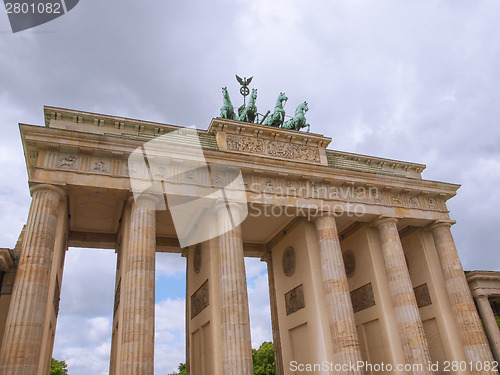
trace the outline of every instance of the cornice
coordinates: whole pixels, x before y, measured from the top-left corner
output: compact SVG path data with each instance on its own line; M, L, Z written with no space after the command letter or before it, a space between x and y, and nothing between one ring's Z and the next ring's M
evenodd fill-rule
M455 195L460 185L428 180L415 179L337 168L331 166L304 162L298 163L293 160L280 160L264 158L259 156L211 150L203 150L208 162L223 162L240 168L245 174L255 174L277 178L288 178L296 180L308 180L318 183L332 184L336 186L364 187L369 188L373 187L394 193L413 194L422 194L431 197L439 197L446 200ZM106 135L89 133L75 130L52 128L46 128L34 125L20 124L20 130L28 168L35 168L36 157L41 150L50 150L56 152L72 154L103 155L117 159L126 159L131 152L153 136L142 140L121 137L110 134Z

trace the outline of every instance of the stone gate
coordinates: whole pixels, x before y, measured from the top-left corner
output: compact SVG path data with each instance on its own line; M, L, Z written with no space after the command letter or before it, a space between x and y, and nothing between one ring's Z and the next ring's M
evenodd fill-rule
M25 229L14 252L0 251L0 267L3 285L0 301L0 374L48 374L54 339L65 254L68 247L110 248L116 251L117 261L110 375L154 374L154 328L155 252L175 252L187 258L186 333L188 373L193 375L224 374L252 375L250 328L244 257L257 257L267 263L273 336L278 374L322 373L341 374L376 373L365 365L354 370L345 367L349 363L391 364L397 374L439 374L428 363L492 361L492 355L465 278L450 229L452 222L445 202L456 194L458 185L421 179L424 165L326 149L332 140L325 136L218 118L213 119L208 129L196 131L213 182L219 180L223 187L230 183L212 167L219 164L241 173L246 203L243 207L231 201L216 202L207 217L223 229L218 236L181 247L170 205L159 211L158 204L164 197L151 190L134 197L130 181L136 170L128 161L131 154L147 142L183 128L170 125L45 106L45 126L20 125L32 201ZM184 157L175 155L160 161L181 170L171 182L170 188L180 189L179 196L189 195L203 185L199 169L183 169ZM496 372L467 368L455 374L492 374ZM306 364L327 366L307 371ZM398 365L423 365L419 367L397 369Z

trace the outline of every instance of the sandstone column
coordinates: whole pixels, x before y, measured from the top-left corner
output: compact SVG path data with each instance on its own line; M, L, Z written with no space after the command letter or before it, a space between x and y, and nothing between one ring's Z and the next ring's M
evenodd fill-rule
M141 194L136 202L132 201L128 249L124 266L121 293L122 298L121 302L123 310L122 321L122 342L120 360L120 375L154 375L154 340L155 288L155 261L156 239L156 209L157 200L153 195Z
M382 218L375 221L375 225L378 229L381 242L385 266L388 280L389 288L395 311L396 320L403 348L405 359L408 364L422 365L422 369L415 368L409 374L432 374L433 372L429 370L428 364L431 360L427 342L424 331L405 258L396 224L398 219L392 218Z
M434 240L447 290L458 326L458 330L467 356L468 361L493 361L492 353L489 347L488 342L481 325L478 314L473 301L451 233L451 222L439 222L430 227ZM495 374L495 372L489 372L484 370L472 373L491 374Z
M488 339L490 343L495 360L500 361L500 331L497 324L493 311L487 296L481 295L476 298L476 300L480 315L485 328Z
M191 375L190 366L190 316L189 303L190 299L189 282L189 264L188 249L184 249L181 256L185 258L186 262L186 276L185 280L186 284L185 289L186 287L185 300L185 342L186 362L185 360L186 366L186 375Z
M40 357L46 310L49 299L48 293L57 224L57 219L60 201L65 197L65 192L56 186L42 184L31 187L32 199L23 244L6 324L0 359L0 373L8 375L32 375L36 374Z
M267 263L269 288L270 304L271 316L272 328L274 351L275 355L276 375L283 375L284 373L282 354L281 341L278 316L277 299L275 287L274 273L272 257L272 253L268 253L261 259Z
M326 295L326 302L329 318L330 331L332 336L335 363L343 365L362 361L361 353L356 328L352 304L336 225L335 218L331 216L320 216L315 221L318 238L319 250L322 268L322 277ZM364 370L360 369L356 371L340 371L334 373L336 374L363 374Z
M220 278L221 318L222 340L223 370L223 375L253 375L253 370L248 301L241 226L233 226L233 221L229 212L233 215L240 213L236 204L229 209L229 205L221 204L218 213L218 223L225 232L217 238L220 254Z

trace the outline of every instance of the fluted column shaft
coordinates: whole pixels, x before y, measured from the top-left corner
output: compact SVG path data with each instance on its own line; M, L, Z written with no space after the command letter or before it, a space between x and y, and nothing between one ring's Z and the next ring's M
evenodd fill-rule
M154 345L155 291L155 261L156 239L156 200L152 195L142 194L136 202L132 202L128 250L128 255L125 261L121 292L123 298L121 302L123 310L122 339L120 375L154 375Z
M476 309L471 294L453 239L451 232L451 223L444 222L433 225L430 229L433 236L447 290L455 317L458 325L458 329L468 361L494 361ZM483 371L476 373L487 374L495 374L496 372Z
M270 304L271 315L272 329L274 350L276 370L276 375L284 375L284 371L283 362L280 332L279 327L279 323L277 301L276 291L275 287L274 270L273 265L272 256L270 253L266 255L261 259L267 263L268 277L269 290Z
M322 216L315 219L322 270L322 277L326 295L326 302L329 320L330 330L332 337L335 363L340 365L355 363L362 360L360 348L349 289L335 219L336 218L329 216ZM336 371L335 374L356 375L360 375L364 373L363 369L355 370L349 370L349 366L346 366L348 371Z
M480 295L476 299L476 300L480 315L485 328L492 351L496 361L500 361L500 331L497 324L492 308L487 296Z
M389 285L389 289L395 310L395 316L406 362L409 364L421 364L421 370L416 365L410 374L432 374L428 366L431 360L429 351L413 288L396 224L398 219L392 218L383 218L376 221L375 224L378 229L382 247L385 266Z
M32 200L25 232L24 243L19 262L0 355L0 373L11 375L32 375L36 374L41 353L45 316L49 299L48 294L52 260L55 242L59 204L65 193L59 188L49 185L37 185L31 189L32 195Z
M251 340L247 289L242 239L241 226L233 227L231 218L228 214L228 207L224 205L218 210L218 223L225 232L217 238L220 254L220 285L222 344L223 368L223 375L253 375L253 370ZM231 210L231 214L238 214L240 211L236 208Z

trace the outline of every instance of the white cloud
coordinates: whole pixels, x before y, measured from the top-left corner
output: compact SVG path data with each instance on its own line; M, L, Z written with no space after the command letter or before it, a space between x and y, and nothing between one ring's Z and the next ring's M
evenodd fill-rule
M186 262L185 258L182 258L180 254L156 253L156 276L174 276L180 273L185 273L186 266Z
M257 258L246 258L245 263L247 275L247 285L249 305L252 348L259 348L263 341L272 341L271 319L269 301L269 289L266 263Z
M185 300L178 299L176 300L167 299L156 304L155 313L155 373L160 374L164 374L169 372L178 368L179 363L185 362Z

